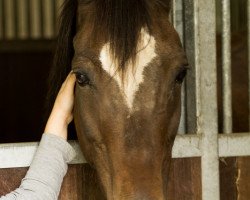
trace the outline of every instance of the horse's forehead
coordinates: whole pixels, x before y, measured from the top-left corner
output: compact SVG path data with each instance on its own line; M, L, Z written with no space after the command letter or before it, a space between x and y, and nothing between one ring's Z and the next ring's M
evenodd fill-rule
M106 43L102 48L100 54L100 60L102 64L103 69L117 82L123 94L130 111L132 111L134 98L136 93L138 90L140 85L144 80L143 74L144 70L149 64L156 56L155 49L155 39L152 35L151 37L145 30L141 30L141 39L138 45L138 52L136 56L136 61L133 67L130 61L123 81L121 76L117 72L117 67L110 53L109 48L109 43Z

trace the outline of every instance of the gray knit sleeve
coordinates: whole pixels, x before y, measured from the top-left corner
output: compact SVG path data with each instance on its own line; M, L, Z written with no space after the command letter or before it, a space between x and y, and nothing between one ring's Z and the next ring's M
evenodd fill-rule
M0 198L0 200L54 200L58 199L58 197L63 179L67 171L67 163L71 161L75 157L75 152L68 142L61 138L57 136L50 134L43 134L40 144L29 169L19 188L12 192Z

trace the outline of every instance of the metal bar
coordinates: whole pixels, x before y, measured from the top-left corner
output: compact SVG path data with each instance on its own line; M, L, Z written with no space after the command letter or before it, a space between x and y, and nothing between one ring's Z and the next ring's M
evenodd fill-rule
M8 168L25 167L30 165L33 157L37 149L38 145L38 143L18 143L16 144L1 144L0 151L0 168Z
M53 25L54 27L53 18L54 18L53 13L54 13L53 6L53 1L51 0L44 0L42 1L43 11L43 24L44 38L49 39L53 38L54 34L54 30Z
M8 168L25 167L29 166L38 146L38 142L31 143L24 143L4 144L0 144L0 168ZM238 133L236 134L223 134L219 135L219 156L222 157L250 156L250 133ZM187 135L178 135L175 140L172 153L172 157L175 158L202 157L202 136L195 134L189 134ZM70 143L76 151L77 157L70 164L78 164L87 163L81 152L79 145L77 141L70 141Z
M173 24L180 37L181 42L183 43L184 38L183 37L183 9L182 0L175 0L177 1L173 1L172 16L172 18ZM178 132L178 134L185 134L186 132L186 102L185 95L186 97L185 88L185 82L183 82L181 94L181 117Z
M185 90L185 86L186 86L185 82L183 82L181 93L181 115L180 122L178 130L178 134L183 134L187 133L186 130L186 100L185 96L186 98L185 94L186 94Z
M223 97L222 95L223 101L223 132L226 133L232 133L232 105L231 76L231 35L230 4L230 0L222 0L222 53L222 77Z
M8 39L14 39L15 37L15 22L14 5L14 0L6 0L4 1L5 17L5 38Z
M26 143L6 144L1 144L0 147L0 168L9 168L26 167L30 166L32 160L37 149L39 143L38 142L34 142L32 143ZM80 147L76 141L70 141L71 146L74 148L77 153L76 157L74 159L70 164L86 163L86 161L83 156L81 152Z
M249 72L248 79L248 84L249 82L248 88L249 104L249 118L248 116L249 120L249 132L250 130L250 0L248 0L248 6L247 4L248 10L247 8L248 22L248 74Z
M29 35L28 30L28 1L26 0L18 0L17 3L18 20L18 38L21 39L27 39Z
M17 4L18 0L14 0L13 4L14 2L14 8L13 13L14 11L14 24L15 28L14 26L15 33L15 37L17 40L18 36L18 8Z
M194 7L194 1L192 0L187 0L183 1L183 7L184 31L184 43L185 49L188 59L190 69L188 72L185 83L186 85L186 132L189 133L196 133L197 131L197 118L198 114L197 112L196 97L199 92L197 89L199 85L197 85L197 79L200 77L197 77L197 73L200 69L196 69L196 65L195 65L197 57L198 57L196 49L197 49L195 41L195 36L196 32L195 28Z
M180 38L183 43L183 7L182 0L176 0L174 1L173 2L173 6L172 10L173 14L172 17L173 15L173 24L180 37Z
M4 37L4 33L3 30L4 32L4 28L3 19L4 21L3 16L4 9L3 6L3 0L0 0L0 39L1 41Z
M41 22L41 15L40 0L31 0L30 3L30 21L31 33L30 35L32 39L40 39L42 37Z
M197 82L196 86L198 92L196 101L197 109L197 126L198 134L201 134L202 138L202 155L201 159L202 177L202 200L220 200L219 168L218 135L217 97L216 62L216 0L212 0L210 1L194 1L195 27L196 58Z
M201 136L196 134L186 134L184 135L177 135L176 137L172 151L172 157L174 158L178 158L197 157L201 157Z
M219 137L219 156L222 157L231 157L246 156L250 156L250 134L248 133L239 133L235 134L234 133L230 134L220 134Z

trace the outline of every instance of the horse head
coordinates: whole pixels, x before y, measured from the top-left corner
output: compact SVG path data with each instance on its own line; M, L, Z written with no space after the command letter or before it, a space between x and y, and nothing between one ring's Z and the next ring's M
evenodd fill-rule
M173 142L176 135L180 119L181 107L181 84L185 76L187 68L187 60L178 35L169 20L170 0L68 0L64 7L61 29L61 42L65 45L57 48L62 53L58 57L58 65L71 66L73 71L76 75L77 80L75 92L74 118L78 137L83 153L87 160L97 171L107 199L165 199Z

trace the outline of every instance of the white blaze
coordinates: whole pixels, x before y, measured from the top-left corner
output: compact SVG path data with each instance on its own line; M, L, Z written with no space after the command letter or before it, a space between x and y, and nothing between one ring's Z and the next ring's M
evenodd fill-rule
M122 80L120 74L116 72L117 68L115 65L115 63L110 53L110 48L109 43L105 44L102 49L100 55L100 60L102 64L103 69L112 77L116 80L120 88L123 93L129 109L132 109L134 97L135 97L135 94L138 90L139 86L143 81L143 72L145 67L156 57L155 48L155 41L154 37L150 36L145 30L141 30L141 41L138 45L138 52L136 56L136 62L134 67L133 69L132 62L127 66L126 76L125 74L124 80L124 84L122 84Z

